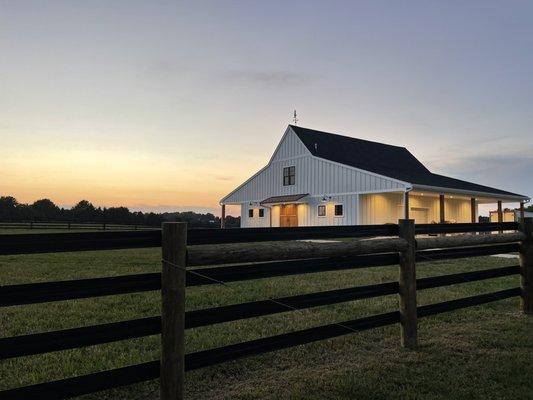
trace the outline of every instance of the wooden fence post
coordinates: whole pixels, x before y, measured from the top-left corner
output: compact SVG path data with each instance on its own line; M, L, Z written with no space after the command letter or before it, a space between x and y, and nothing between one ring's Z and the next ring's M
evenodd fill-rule
M524 218L520 224L520 230L525 234L525 238L521 241L519 253L520 257L521 283L521 305L522 311L526 314L533 315L533 218Z
M184 400L184 367L185 345L184 341L185 327L185 278L187 243L187 223L162 223L162 284L161 291L162 295L161 338L162 347L161 351L160 400Z
M417 304L416 281L416 265L415 261L416 253L415 227L414 220L410 219L399 220L399 236L407 241L408 246L405 250L400 252L399 292L401 331L401 346L411 349L415 349L418 345L417 330Z

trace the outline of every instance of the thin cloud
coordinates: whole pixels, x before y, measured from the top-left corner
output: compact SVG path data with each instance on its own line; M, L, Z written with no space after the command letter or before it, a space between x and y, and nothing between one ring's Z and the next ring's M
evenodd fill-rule
M216 180L221 181L231 181L235 178L231 176L225 176L215 175L213 176Z
M310 84L313 80L308 76L303 74L290 71L276 70L233 70L223 73L223 78L236 82L248 83L266 86L289 86L293 87L298 86L305 86Z
M455 156L445 164L441 164L438 168L430 168L433 172L442 174L513 192L533 197L533 179L531 179L533 171L533 151L528 151L518 150L506 153L473 155L460 157Z

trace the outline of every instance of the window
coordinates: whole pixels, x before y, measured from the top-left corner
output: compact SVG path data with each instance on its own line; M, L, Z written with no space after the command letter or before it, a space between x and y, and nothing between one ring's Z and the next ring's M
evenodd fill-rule
M262 218L264 217L264 211L266 210L262 209L259 209L259 217Z
M288 167L284 167L283 170L283 185L285 186L294 185L295 183L295 166L292 166Z
M321 217L325 217L326 215L326 205L318 205L318 216Z
M254 210L253 209L249 209L248 214L249 218L253 218L254 214Z
M343 216L343 206L342 204L338 204L334 206L334 215L337 216Z

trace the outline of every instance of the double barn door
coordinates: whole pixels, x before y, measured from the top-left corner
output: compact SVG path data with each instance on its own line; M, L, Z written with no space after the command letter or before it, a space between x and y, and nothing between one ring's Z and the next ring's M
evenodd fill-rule
M280 211L280 227L297 227L298 225L297 208L297 204L289 204L285 205L282 205Z

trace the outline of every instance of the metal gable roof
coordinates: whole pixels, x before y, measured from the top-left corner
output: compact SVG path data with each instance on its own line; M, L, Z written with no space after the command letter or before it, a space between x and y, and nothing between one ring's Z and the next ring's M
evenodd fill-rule
M485 193L495 195L517 196L525 199L529 197L502 190L449 177L432 173L417 159L406 148L339 135L305 128L298 126L290 125L291 128L311 153L314 156L353 167L372 172L416 185L453 189L465 191Z

